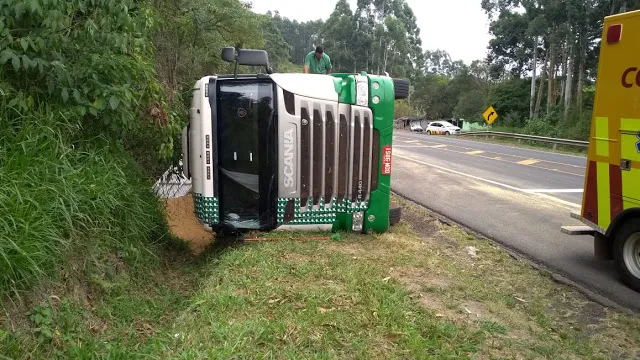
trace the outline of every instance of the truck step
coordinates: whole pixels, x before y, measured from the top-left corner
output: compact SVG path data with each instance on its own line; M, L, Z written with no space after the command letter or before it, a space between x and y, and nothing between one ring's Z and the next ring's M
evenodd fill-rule
M588 226L584 225L579 225L575 226L562 226L561 229L562 232L569 235L592 235L596 232L595 231L594 229Z

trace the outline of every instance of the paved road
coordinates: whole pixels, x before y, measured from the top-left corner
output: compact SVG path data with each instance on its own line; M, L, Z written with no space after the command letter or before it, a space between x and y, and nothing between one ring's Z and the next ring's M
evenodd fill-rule
M619 280L610 262L598 262L593 259L592 236L568 236L560 232L561 225L580 224L569 217L570 211L580 210L586 159L582 157L526 149L443 136L433 136L397 131L394 137L392 187L394 191L485 236L563 276L629 309L640 311L640 294L624 286Z

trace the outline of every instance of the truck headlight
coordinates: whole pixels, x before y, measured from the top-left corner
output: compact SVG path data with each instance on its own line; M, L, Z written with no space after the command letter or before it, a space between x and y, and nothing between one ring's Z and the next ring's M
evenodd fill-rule
M362 232L363 227L364 213L365 212L356 212L352 214L352 230L355 232Z

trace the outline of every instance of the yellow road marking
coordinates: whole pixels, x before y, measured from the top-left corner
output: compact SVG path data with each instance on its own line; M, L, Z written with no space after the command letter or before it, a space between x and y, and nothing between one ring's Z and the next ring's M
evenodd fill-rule
M586 169L585 166L569 164L565 163L548 160L537 160L539 161L543 161L547 163L555 164L570 167L582 169ZM518 158L525 159L529 159L522 156L509 154L504 153L496 151L489 151L488 153L505 156L506 157ZM454 147L466 150L472 151L476 151L477 149L472 148L459 145L453 145ZM423 143L439 144L437 142L426 140L419 140ZM502 157L497 158L493 157L486 157L490 159L502 160ZM461 154L465 152L459 151L454 151ZM431 147L438 147L436 146L428 146Z
M465 154L472 155L476 155L484 153L486 151L477 150L475 151L466 152Z
M542 160L534 159L527 159L517 162L517 163L521 165L531 165L539 162Z
M466 154L465 152L461 151L452 150L451 148L445 148L448 146L443 144L433 145L424 145L424 143L438 144L435 142L421 140L420 143L424 148L439 148L444 151L447 151L462 154ZM581 169L585 169L585 166L580 166L556 162L546 160L534 159L528 159L522 161L533 160L533 164L540 162L555 164ZM544 166L531 166L533 167L541 169L574 176L583 177L585 174L578 174L561 170L543 167ZM497 157L478 154L477 157L493 160L500 161L512 164L520 164L517 162L506 160L501 157ZM515 155L499 153L500 152L491 151L488 153L494 154L498 154L503 155L514 158L523 158L523 157ZM470 150L474 150L473 148L469 148L457 145L453 147Z

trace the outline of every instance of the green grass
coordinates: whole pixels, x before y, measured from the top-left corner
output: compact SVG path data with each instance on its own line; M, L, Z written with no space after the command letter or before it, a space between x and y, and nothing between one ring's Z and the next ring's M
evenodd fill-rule
M211 248L197 258L184 257L180 252L158 252L159 263L149 262L144 272L127 269L119 273L97 294L61 291L62 298L44 296L21 308L10 308L0 333L0 353L13 358L254 358L359 358L376 359L399 358L476 358L571 359L634 358L640 345L640 319L602 307L587 300L569 287L560 285L523 262L515 260L502 250L459 229L441 224L412 204L404 203L404 221L387 234L370 236L343 234L340 239L325 241L307 240L309 234L273 234L277 241L239 244L224 248ZM467 254L468 245L477 248L477 257ZM96 287L89 283L84 288L85 292Z
M83 252L85 257L80 265L89 273L97 273L99 277L113 271L113 262L121 261L131 266L143 263L153 254L147 249L152 239L157 239L166 231L159 205L151 191L151 185L125 151L98 138L79 141L73 136L80 131L53 109L34 110L30 115L18 116L9 109L3 108L0 112L0 125L3 131L0 137L0 229L0 297L28 289L43 279L49 279L64 264L68 253ZM106 261L105 257L113 257L112 261Z
M388 279L385 270L368 262L354 261L349 254L339 251L329 251L320 243L285 241L276 243L247 245L224 254L217 259L215 266L186 315L178 319L174 332L182 335L171 348L170 356L193 358L238 356L247 357L342 358L346 357L381 358L397 356L419 357L425 354L459 357L476 351L483 338L482 332L457 327L449 321L438 321L430 311L412 303L405 289Z

